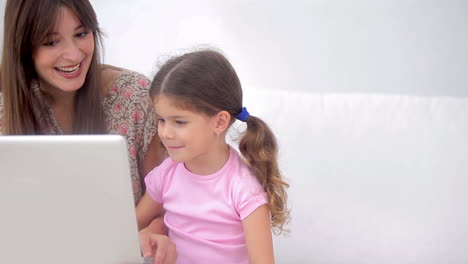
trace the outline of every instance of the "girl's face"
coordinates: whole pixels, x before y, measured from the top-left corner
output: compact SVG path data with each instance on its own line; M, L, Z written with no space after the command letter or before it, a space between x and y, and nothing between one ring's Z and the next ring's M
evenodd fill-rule
M41 88L47 91L52 92L59 90L66 92L76 91L82 87L89 69L94 51L94 38L93 33L83 26L77 16L68 7L61 7L59 11L60 13L53 31L39 47L34 50L33 57L34 65L39 77Z
M207 161L211 158L208 153L215 148L217 143L215 130L216 124L216 118L208 116L204 114L184 109L177 106L171 98L163 95L158 95L155 101L155 109L158 116L158 133L161 140L173 160L177 162L202 162Z

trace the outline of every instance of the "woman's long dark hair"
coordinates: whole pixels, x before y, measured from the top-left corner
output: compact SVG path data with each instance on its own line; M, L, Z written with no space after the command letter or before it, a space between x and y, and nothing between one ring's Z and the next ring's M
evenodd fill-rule
M156 75L151 85L150 92L153 97L163 94L167 96L179 99L181 106L212 116L223 110L228 112L231 116L231 125L236 119L236 115L240 113L242 108L242 91L240 82L234 69L227 59L217 51L205 50L185 54L170 60L163 65ZM239 149L253 172L268 195L268 203L271 214L271 223L274 233L280 233L287 230L283 226L288 222L290 215L287 206L287 194L286 189L290 186L284 181L278 166L278 146L274 135L266 123L259 118L251 115L247 120L247 128L240 140Z
M3 49L0 71L0 89L4 97L4 133L12 135L37 134L42 133L40 120L36 117L43 114L36 111L44 111L44 106L39 104L36 96L31 89L33 81L38 78L33 61L33 51L45 41L48 34L53 31L57 19L60 14L60 7L66 7L73 11L80 20L83 26L93 32L95 48L89 69L87 73L85 83L76 93L74 107L73 134L100 134L106 132L104 112L101 105L102 93L99 64L100 60L99 51L102 37L94 10L88 0L8 0L5 7Z

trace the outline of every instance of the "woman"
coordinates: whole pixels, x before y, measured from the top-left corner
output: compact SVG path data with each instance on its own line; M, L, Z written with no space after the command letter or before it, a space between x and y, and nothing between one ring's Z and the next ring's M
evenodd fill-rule
M101 34L94 10L88 0L8 0L5 7L3 49L0 73L0 134L11 135L45 134L121 134L127 139L135 203L139 202L144 191L142 179L150 170L164 159L165 155L156 132L155 113L149 93L149 80L144 75L114 67L100 64L99 49ZM166 248L173 248L167 239L159 241ZM162 221L154 222L157 231L159 224L162 233ZM169 250L169 255L174 255L175 250Z

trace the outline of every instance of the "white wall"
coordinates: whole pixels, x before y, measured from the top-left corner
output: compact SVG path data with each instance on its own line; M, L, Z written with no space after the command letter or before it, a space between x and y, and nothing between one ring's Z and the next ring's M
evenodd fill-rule
M436 1L413 0L377 1L364 0L344 1L335 0L323 1L233 0L215 1L93 0L102 27L108 36L105 40L107 63L139 71L153 77L157 60L204 43L223 49L237 70L244 88L245 103L250 112L266 119L277 134L281 150L281 168L291 184L290 197L292 212L291 235L274 239L278 263L370 263L467 263L466 245L468 241L468 214L465 209L468 199L465 189L468 184L468 39L468 2L460 0Z
M246 90L258 88L312 92L376 92L424 95L468 95L468 91L460 84L467 83L468 37L466 22L468 3L462 0L437 1L433 0L405 0L383 1L359 0L348 1L330 0L296 0L287 2L276 0L236 1L232 0L218 1L212 0L190 1L184 0L166 1L144 0L94 0L94 4L102 26L109 36L106 45L108 62L133 68L143 72L150 72L154 62L160 55L202 43L213 44L224 50L237 67Z

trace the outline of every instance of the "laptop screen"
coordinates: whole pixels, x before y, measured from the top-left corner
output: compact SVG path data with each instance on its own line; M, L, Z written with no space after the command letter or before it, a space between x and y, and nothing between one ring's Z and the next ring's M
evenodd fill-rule
M126 142L123 137L115 135L101 136L0 136L0 207L2 211L0 221L0 263L33 263L37 264L64 263L134 264L142 261L139 246Z

